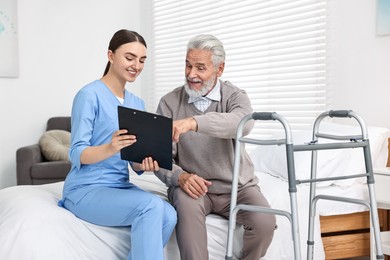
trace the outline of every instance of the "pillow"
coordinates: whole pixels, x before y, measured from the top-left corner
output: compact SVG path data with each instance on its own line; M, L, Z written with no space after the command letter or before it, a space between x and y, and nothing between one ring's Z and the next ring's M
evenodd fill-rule
M356 174L365 172L365 167L362 147L355 149L341 149L321 150L317 152L317 178L324 178L352 174ZM260 145L250 153L251 158L257 171L267 172L275 176L287 180L287 165L285 145ZM367 128L373 165L375 167L382 167L386 164L387 152L387 139L390 135L390 130L385 128L375 127L369 127ZM294 159L296 179L309 179L311 171L311 151L296 151L294 154ZM345 135L353 135L360 134L360 127L328 122L322 122L320 126L320 132L332 134ZM307 130L303 131L292 131L293 144L297 145L308 143L312 138L312 130ZM326 186L335 183L342 186L350 184L354 179L343 180L328 182L319 182L316 186ZM320 138L318 142L323 143L335 142L336 141ZM278 136L272 138L285 138Z
M69 150L70 146L70 141L71 133L67 131L63 130L49 130L44 133L39 140L39 143L42 153L47 160L52 161L65 161L69 160L68 155Z

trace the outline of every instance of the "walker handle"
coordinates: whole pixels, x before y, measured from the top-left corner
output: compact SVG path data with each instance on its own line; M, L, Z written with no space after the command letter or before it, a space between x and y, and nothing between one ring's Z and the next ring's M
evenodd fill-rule
M252 115L252 119L257 120L275 120L274 114L275 115L276 113L274 112L254 112Z
M337 118L346 117L351 117L350 113L351 111L351 110L330 110L329 112L329 116L332 117L339 117Z

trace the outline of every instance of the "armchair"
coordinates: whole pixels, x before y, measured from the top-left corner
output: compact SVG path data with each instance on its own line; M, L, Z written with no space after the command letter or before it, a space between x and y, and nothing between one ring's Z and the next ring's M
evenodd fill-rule
M68 161L50 161L45 158L38 143L20 148L16 151L16 165L17 185L36 185L56 182L64 180L71 168L71 163ZM61 130L71 131L71 122L70 117L52 117L47 121L46 131L58 129Z

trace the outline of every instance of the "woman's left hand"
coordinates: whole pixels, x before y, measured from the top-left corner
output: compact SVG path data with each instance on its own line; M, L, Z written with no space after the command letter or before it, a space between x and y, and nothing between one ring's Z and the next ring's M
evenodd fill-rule
M149 157L148 157L144 159L140 165L141 169L141 170L146 171L158 171L160 169L157 161L153 160L153 158Z

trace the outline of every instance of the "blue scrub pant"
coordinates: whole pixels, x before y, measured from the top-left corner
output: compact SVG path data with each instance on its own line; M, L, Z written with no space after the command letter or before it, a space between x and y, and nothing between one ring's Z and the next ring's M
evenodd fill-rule
M164 260L164 247L168 241L175 227L177 219L176 212L170 204L159 197L134 186L123 188L97 187L91 191L77 203L75 204L70 201L65 199L64 206L79 218L91 223L104 226L131 226L131 250L127 258L129 260Z

